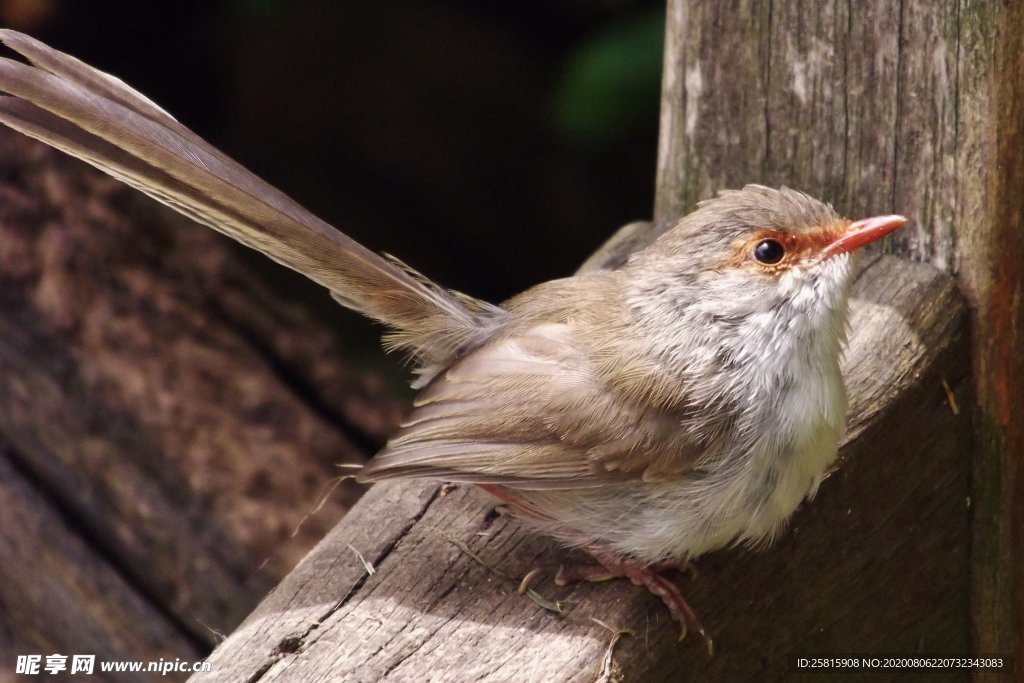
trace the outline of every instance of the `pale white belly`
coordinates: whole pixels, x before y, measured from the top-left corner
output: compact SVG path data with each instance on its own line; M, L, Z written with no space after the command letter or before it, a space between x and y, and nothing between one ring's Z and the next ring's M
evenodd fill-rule
M659 483L630 482L568 491L531 492L528 496L560 522L540 524L546 531L573 545L598 544L645 563L668 559L682 561L734 543L768 544L804 498L812 493L835 458L842 433L846 402L837 366L833 372L816 373L794 383L775 401L775 429L761 431L744 454L713 470L692 472L676 480Z

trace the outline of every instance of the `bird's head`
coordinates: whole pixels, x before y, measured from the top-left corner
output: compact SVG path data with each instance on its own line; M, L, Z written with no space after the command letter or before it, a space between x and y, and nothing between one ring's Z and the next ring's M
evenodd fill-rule
M753 349L784 351L823 334L840 343L843 337L847 297L852 277L851 256L856 250L887 235L908 221L903 216L889 215L854 221L841 218L830 206L798 191L749 185L740 190L724 191L718 197L704 202L624 267L630 310L652 328L660 322L681 337L675 341L686 346L719 344L723 334L735 337Z

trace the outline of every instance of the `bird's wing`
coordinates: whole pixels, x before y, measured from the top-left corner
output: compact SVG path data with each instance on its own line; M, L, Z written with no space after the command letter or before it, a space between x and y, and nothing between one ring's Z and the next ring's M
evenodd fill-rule
M30 61L31 65L0 57L0 90L9 94L0 98L0 122L83 160L199 222L217 230L295 270L327 288L343 304L393 327L395 331L391 341L429 363L445 363L453 354L486 338L505 314L501 308L445 290L399 264L375 254L322 221L198 137L147 98L116 79L21 33L0 29L0 41Z
M369 481L398 477L424 477L479 484L495 484L526 489L553 489L595 486L610 480L636 479L655 481L676 477L691 468L705 450L681 428L679 416L629 401L601 380L588 355L575 341L572 322L537 324L524 331L490 341L439 375L417 398L415 408L396 436L361 472L359 479Z

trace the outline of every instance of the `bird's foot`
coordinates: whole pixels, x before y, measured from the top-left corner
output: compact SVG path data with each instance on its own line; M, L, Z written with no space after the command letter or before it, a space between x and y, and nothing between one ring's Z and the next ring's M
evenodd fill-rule
M668 609L671 616L681 626L680 641L690 632L694 632L704 640L709 654L713 654L713 642L708 634L676 585L660 573L669 569L677 569L690 571L691 563L680 565L669 562L662 562L651 565L639 565L606 550L588 547L587 551L600 563L596 565L575 564L561 566L555 579L556 584L563 585L583 581L594 582L626 577L635 585L645 587L648 591L661 599Z

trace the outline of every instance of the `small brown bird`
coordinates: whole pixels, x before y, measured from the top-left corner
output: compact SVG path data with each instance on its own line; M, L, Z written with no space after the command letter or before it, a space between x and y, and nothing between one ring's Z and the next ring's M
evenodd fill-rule
M121 82L16 31L0 31L0 39L32 64L0 58L0 122L86 161L200 222L228 235L325 286L339 302L391 327L385 344L409 353L417 363L419 397L401 429L358 476L364 481L413 476L476 484L506 501L528 521L567 544L590 551L606 574L626 577L660 595L682 626L706 634L680 593L658 570L735 542L769 543L835 459L847 405L838 361L844 341L852 251L897 229L907 219L892 215L851 222L805 194L753 185L712 198L617 270L600 270L543 283L497 306L443 288L395 261L376 255L320 220L200 139L156 105ZM579 569L572 578L593 576Z

